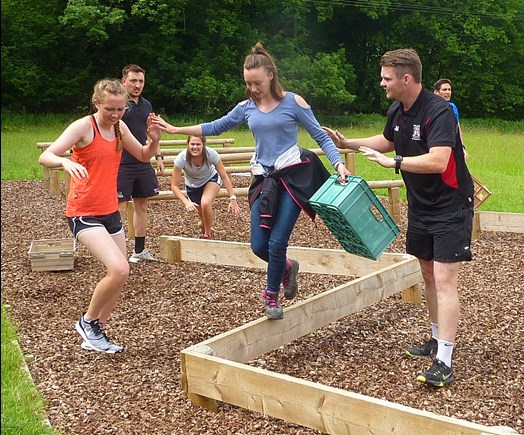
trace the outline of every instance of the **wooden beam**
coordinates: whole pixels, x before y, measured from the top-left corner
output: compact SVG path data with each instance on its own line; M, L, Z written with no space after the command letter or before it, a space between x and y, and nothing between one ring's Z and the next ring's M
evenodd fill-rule
M348 253L341 249L327 249L289 246L288 255L300 262L300 272L356 277L358 277L372 273L387 267L414 258L406 254L384 253L376 260L366 258ZM204 240L171 236L160 236L160 248L173 244L180 244L180 256L179 261L190 261L220 265L265 269L267 264L252 253L249 243L234 242L214 240Z
M402 433L417 435L430 433L449 434L508 434L507 428L492 428L415 409L394 403L268 371L243 364L359 310L406 288L414 289L422 283L418 260L412 256L395 254L383 254L378 261L361 258L362 270L372 265L376 266L371 273L297 303L285 309L284 319L277 321L261 318L185 349L181 353L181 384L193 404L216 410L216 400L332 434L355 434L360 435ZM198 261L209 263L265 267L265 263L253 256L247 243L208 241L161 236L161 256L170 262L175 255L165 254L176 244L178 261ZM347 273L349 269L343 257L358 258L342 251L295 247L289 247L289 254L301 262L301 271L317 273Z
M382 270L348 282L290 306L284 310L284 319L277 321L270 320L265 317L248 323L240 327L209 339L197 345L212 348L212 355L233 361L245 363L342 318L350 314L369 306L418 283L421 279L418 262L414 257L400 263L387 267Z
M278 418L320 431L324 433L345 435L394 434L426 435L431 434L450 435L461 434L465 435L508 434L507 428L493 428L412 408L391 402L276 373L188 350L183 350L186 382L190 394L202 396L228 403L262 414Z
M509 213L495 212L479 211L480 219L480 226L482 231L490 231L507 232L524 233L524 214L520 213Z

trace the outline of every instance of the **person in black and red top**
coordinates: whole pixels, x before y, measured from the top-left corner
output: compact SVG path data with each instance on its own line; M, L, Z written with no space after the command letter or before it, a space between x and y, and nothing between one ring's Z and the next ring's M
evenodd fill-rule
M455 341L460 308L458 293L458 277L461 261L472 261L471 243L474 197L473 181L466 165L463 149L455 116L451 107L443 98L424 89L421 83L422 67L418 54L413 49L400 49L385 53L381 59L381 86L386 92L386 98L395 101L388 110L387 122L382 134L362 139L346 139L339 131L323 127L339 148L348 148L360 151L372 161L401 173L407 189L408 207L408 226L406 238L406 250L419 260L425 287L426 301L432 325L432 336L424 345L407 349L406 354L415 357L435 357L431 368L417 377L417 381L439 387L451 383L454 379L451 359ZM396 152L394 157L384 155L392 151Z

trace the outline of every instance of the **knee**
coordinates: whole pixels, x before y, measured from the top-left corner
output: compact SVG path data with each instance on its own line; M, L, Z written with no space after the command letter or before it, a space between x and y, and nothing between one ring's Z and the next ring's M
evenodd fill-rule
M212 212L212 209L213 201L202 199L202 200L200 205L202 210L207 213L210 212Z
M252 251L257 257L265 259L267 257L268 253L268 249L267 244L264 243L260 241L255 240L251 240L251 249Z
M274 256L278 256L285 255L287 251L287 242L280 240L272 240L269 242L268 249L269 253Z
M113 281L119 285L124 285L127 281L129 277L129 265L126 260L125 264L124 262L120 263L117 267L111 268L108 272L108 274Z

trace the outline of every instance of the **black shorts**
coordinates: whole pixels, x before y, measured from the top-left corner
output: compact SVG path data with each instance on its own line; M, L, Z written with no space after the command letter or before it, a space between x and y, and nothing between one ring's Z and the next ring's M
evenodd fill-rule
M197 188L192 188L186 185L186 192L190 200L194 203L200 205L203 192L206 185L210 182L217 183L220 187L223 181L217 172L215 175L203 185Z
M158 180L153 168L150 163L136 163L134 164L126 164L120 165L119 169L117 182L118 200L119 202L128 201L132 198L145 198L159 194Z
M408 208L408 227L406 237L406 252L426 261L434 260L443 263L459 262L472 260L471 243L472 226L474 211L470 206L458 210L434 215L419 215Z
M68 217L69 226L76 239L81 232L96 228L104 227L111 236L124 232L120 214L119 211L117 211L109 215L93 216Z

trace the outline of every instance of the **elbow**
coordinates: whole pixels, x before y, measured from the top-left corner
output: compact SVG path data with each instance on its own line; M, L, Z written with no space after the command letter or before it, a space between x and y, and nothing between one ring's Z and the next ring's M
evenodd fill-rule
M444 162L446 163L440 163L435 167L435 171L433 172L441 174L445 173L448 167L448 162Z

